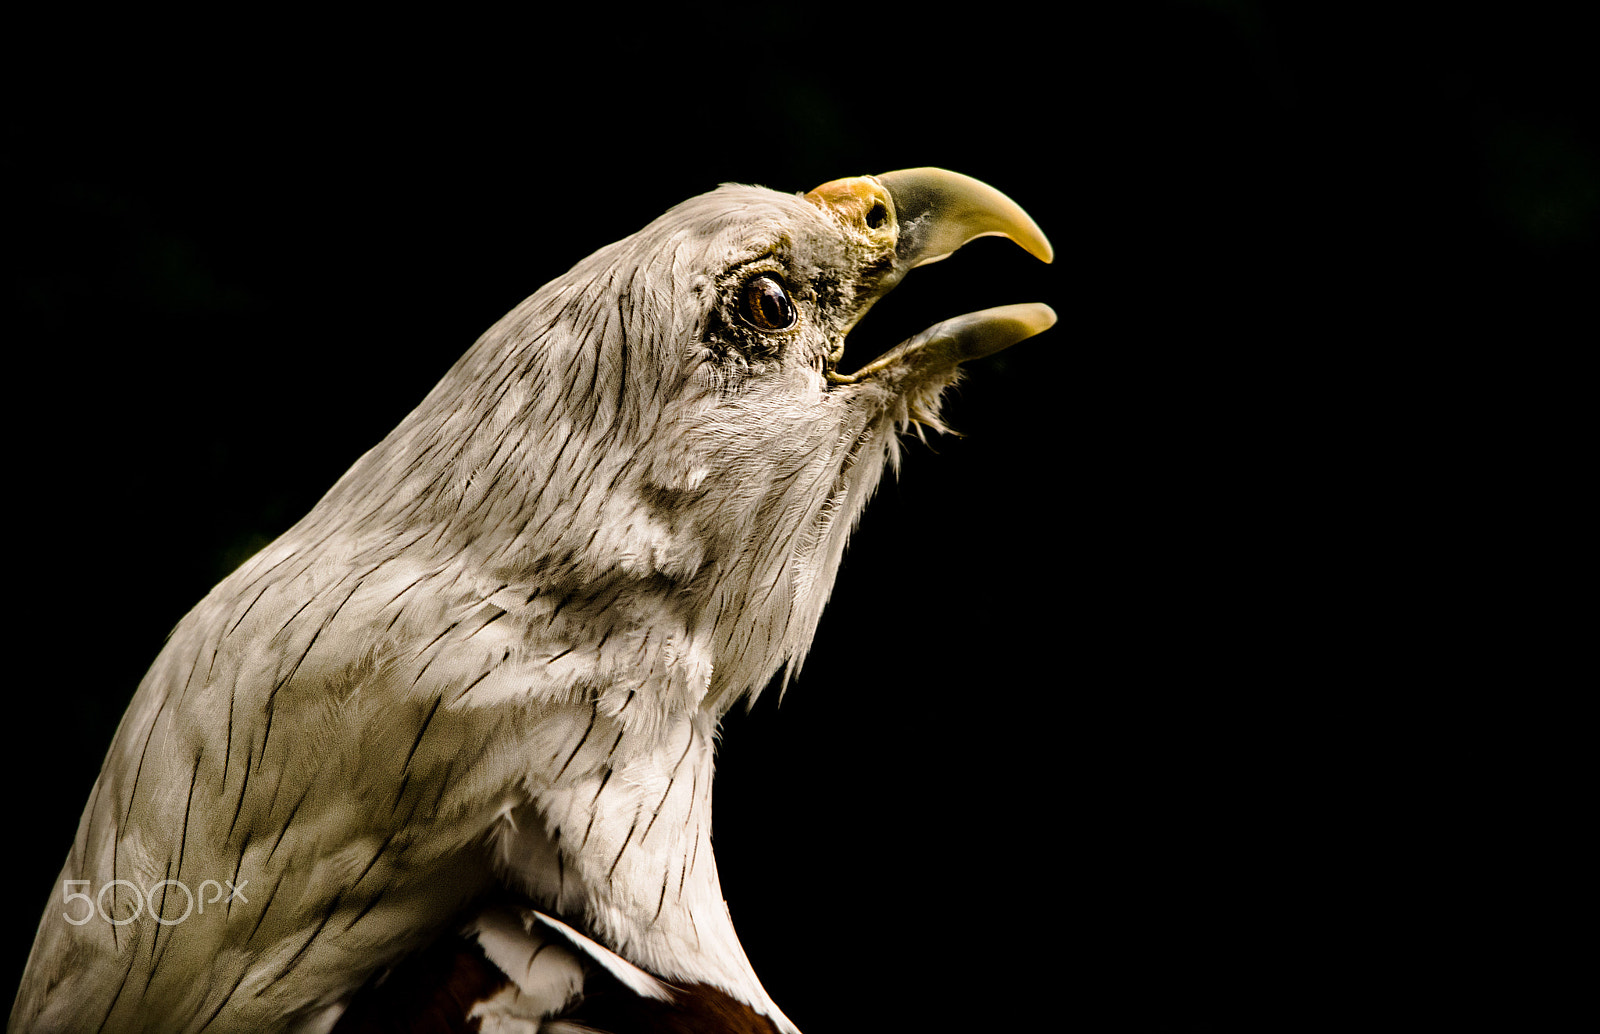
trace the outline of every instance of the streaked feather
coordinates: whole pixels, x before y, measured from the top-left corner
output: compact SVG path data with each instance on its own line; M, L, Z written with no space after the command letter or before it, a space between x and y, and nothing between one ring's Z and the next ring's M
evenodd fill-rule
M86 807L61 879L107 890L111 916L129 916L138 898L119 889L223 881L246 892L180 918L176 893L153 899L154 919L76 924L47 909L12 1020L13 1030L312 1031L382 1028L377 988L409 993L419 1023L475 1018L505 1031L560 1017L569 1024L728 1022L733 1030L794 1031L756 977L730 921L710 843L713 749L719 717L804 658L854 524L910 421L939 428L938 396L956 377L961 345L912 354L859 381L830 376L849 326L903 272L893 236L850 222L856 185L802 197L731 185L687 202L545 286L491 327L398 427L351 468L304 519L221 582L179 624L136 692ZM776 336L738 323L740 278L780 267L806 320ZM999 193L934 169L912 178L989 205ZM444 977L435 996L395 975L433 965Z

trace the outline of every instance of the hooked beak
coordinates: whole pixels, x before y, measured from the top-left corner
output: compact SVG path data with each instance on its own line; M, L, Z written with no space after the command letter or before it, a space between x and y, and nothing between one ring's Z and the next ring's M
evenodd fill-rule
M804 199L833 214L849 231L882 248L892 248L892 270L881 287L885 292L911 269L944 259L974 238L993 235L1005 236L1045 263L1053 261L1053 249L1042 231L1020 206L998 190L971 177L938 168L926 167L831 181L804 195ZM838 383L851 383L893 365L915 358L917 364L954 364L994 353L1051 327L1057 319L1050 307L1037 302L989 309L944 321L899 345L852 376L828 370L828 378Z

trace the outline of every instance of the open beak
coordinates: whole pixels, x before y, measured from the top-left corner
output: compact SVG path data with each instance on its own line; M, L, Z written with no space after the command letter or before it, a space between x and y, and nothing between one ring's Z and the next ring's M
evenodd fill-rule
M892 247L892 269L881 288L886 292L910 269L943 259L974 238L993 235L1006 236L1041 261L1052 262L1054 249L1037 225L1017 203L986 183L948 170L927 167L831 181L804 195L804 199L830 211L851 231L886 249ZM888 367L913 360L918 366L957 363L991 354L1047 329L1057 321L1052 308L1038 302L987 309L944 321L905 341L851 376L830 370L827 377L838 383L852 383Z

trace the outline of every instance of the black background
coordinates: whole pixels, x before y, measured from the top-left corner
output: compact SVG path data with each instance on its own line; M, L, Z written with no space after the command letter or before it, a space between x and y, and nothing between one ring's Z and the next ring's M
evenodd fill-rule
M1469 1002L1486 990L1440 974L1436 944L1477 938L1494 907L1457 907L1483 870L1481 815L1505 808L1496 774L1512 739L1472 684L1501 658L1473 612L1509 565L1495 550L1497 515L1525 487L1528 420L1559 436L1563 404L1528 404L1591 334L1562 315L1593 289L1600 172L1584 46L1575 26L1522 11L1516 18L1215 1L1070 7L1047 17L985 4L945 21L920 5L434 21L22 25L13 40L6 136L12 638L12 864L4 964L15 976L119 714L170 627L214 582L302 515L356 457L392 427L485 327L540 284L684 198L732 180L799 192L836 177L933 163L980 177L1017 198L1054 241L1052 267L992 239L912 276L852 339L858 362L940 317L1030 299L1057 309L1056 329L975 366L946 411L963 436L909 444L904 473L868 509L801 677L726 721L717 785L717 848L734 920L769 991L804 1030L1017 1029L1040 1021L1074 1030L1222 1031L1259 1019L1297 1030L1401 990Z

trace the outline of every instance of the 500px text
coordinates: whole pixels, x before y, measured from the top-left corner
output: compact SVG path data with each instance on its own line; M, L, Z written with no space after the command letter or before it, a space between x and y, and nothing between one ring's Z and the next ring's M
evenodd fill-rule
M187 919L193 911L203 915L206 905L226 904L235 900L249 904L242 891L249 881L242 881L236 886L230 881L205 880L198 885L198 893L192 892L184 882L172 879L157 881L144 891L129 879L115 879L103 884L95 897L73 887L90 887L90 880L63 880L63 902L70 906L77 901L82 901L87 911L76 918L70 909L62 914L69 924L81 926L89 922L97 914L105 921L117 927L136 921L146 910L159 924L174 925ZM182 914L173 919L162 915L161 910L169 899L176 900L176 891L181 891L187 904ZM132 912L122 918L113 918L112 911L131 898ZM107 891L111 891L111 910L106 907ZM208 887L214 892L206 897ZM228 889L224 897L224 883Z

